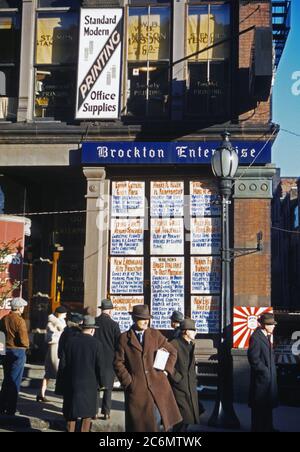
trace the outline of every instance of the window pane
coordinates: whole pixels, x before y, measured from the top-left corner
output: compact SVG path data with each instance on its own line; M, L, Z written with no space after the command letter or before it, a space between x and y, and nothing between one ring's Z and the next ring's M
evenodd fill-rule
M75 13L39 13L37 20L36 64L50 64L71 63L75 62L77 57L78 27L78 15Z
M16 14L0 14L0 63L12 63L16 62L18 53L19 41L20 35L19 16Z
M21 5L21 0L0 0L0 8L19 8Z
M0 68L0 96L15 97L17 97L17 90L18 70L15 68L1 68L1 65Z
M69 7L78 8L80 5L80 0L39 0L38 5L38 7L42 8L47 7Z
M60 120L74 118L75 101L74 103L75 95L76 73L74 69L67 68L63 69L43 68L43 70L36 70L35 93L35 117L49 117Z
M0 189L0 214L3 214L4 212L5 202L5 198L4 191L3 193L1 186Z
M166 116L168 113L169 75L169 71L167 63L164 65L150 66L148 71L147 66L143 66L140 64L129 64L128 73L128 94L127 111L128 115L141 117L146 116L152 116L159 117ZM148 89L148 94L147 91L147 73L149 78Z
M152 7L150 10L150 14L148 14L148 8L129 8L128 29L128 61L145 61L149 60L153 61L164 60L169 60L170 38L170 11L168 7L164 8L163 7L159 8Z
M187 55L189 59L194 61L223 58L222 59L229 57L229 42L221 45L215 45L219 42L230 37L230 16L229 5L206 5L189 7L187 34ZM215 46L208 50L204 50L213 45ZM190 57L193 53L198 53L195 55Z
M209 63L205 62L199 63L193 63L189 64L189 87L187 95L187 107L188 113L202 118L223 117L228 113L228 62L219 61Z

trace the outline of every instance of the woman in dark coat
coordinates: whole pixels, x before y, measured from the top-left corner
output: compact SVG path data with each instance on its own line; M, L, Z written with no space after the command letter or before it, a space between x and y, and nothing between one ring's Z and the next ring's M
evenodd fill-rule
M134 324L130 330L121 334L114 364L116 374L125 389L125 423L127 432L158 432L161 420L166 431L170 430L173 426L182 420L168 378L166 374L173 372L177 354L174 348L159 331L148 327L150 317L147 305L135 305L132 313ZM156 352L163 347L170 353L165 369L166 373L153 367ZM142 336L142 344L138 338L140 332Z
M278 399L277 378L274 354L271 338L276 323L272 314L268 313L261 316L260 320L261 328L257 328L251 337L248 352L248 358L251 369L249 400L249 405L252 409L252 432L266 432L274 431L273 425L272 412L273 408L278 407Z
M102 348L98 340L92 337L96 327L94 318L90 316L85 316L84 321L81 327L83 330L82 334L76 335L69 339L62 353L59 368L59 374L60 390L63 396L63 414L67 421L69 432L74 432L76 427L76 420L82 417L81 431L89 431L91 423L91 419L96 415L96 406L97 388L102 384L101 379L101 370Z
M198 396L197 387L197 380L195 368L195 361L194 352L195 346L192 341L195 337L196 330L195 323L192 319L186 319L181 322L180 327L181 333L179 337L171 341L171 344L177 349L177 359L174 372L169 377L177 404L183 419L182 423L180 425L176 426L174 430L184 431L188 424L198 424L200 421Z

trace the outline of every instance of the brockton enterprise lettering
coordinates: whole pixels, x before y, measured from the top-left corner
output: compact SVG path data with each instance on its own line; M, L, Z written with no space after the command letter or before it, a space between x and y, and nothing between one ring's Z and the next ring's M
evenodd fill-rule
M165 436L144 436L139 442L135 439L123 438L115 438L107 436L99 440L99 447L114 447L130 449L137 446L148 447L201 447L201 437L191 436L171 436L173 437Z

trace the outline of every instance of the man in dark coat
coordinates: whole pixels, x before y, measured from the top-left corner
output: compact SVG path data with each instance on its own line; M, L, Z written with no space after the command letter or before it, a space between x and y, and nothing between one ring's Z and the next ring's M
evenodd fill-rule
M169 336L169 342L173 341L172 340L177 338L180 337L181 332L180 327L180 323L184 320L184 316L183 315L180 311L174 310L170 318L171 322L172 331Z
M171 343L177 350L177 359L174 371L169 377L177 404L183 419L181 423L174 428L174 431L186 431L188 424L198 424L200 420L197 387L197 380L195 368L195 361L194 352L195 346L193 342L195 338L196 332L195 321L191 319L185 319L180 324L180 329L181 333L179 338L172 340Z
M96 324L98 328L95 333L95 337L101 342L103 349L103 384L105 388L103 394L101 414L103 414L105 420L110 418L112 392L115 375L113 365L114 358L121 332L118 323L111 318L113 314L113 305L111 299L103 299L100 307L102 311L100 316L96 318Z
M83 320L83 315L79 313L74 312L70 314L70 317L67 323L67 325L61 335L59 340L58 347L58 358L60 359L68 341L70 338L81 333L82 332L80 326L82 324Z
M97 390L98 386L102 384L101 379L101 360L103 351L98 340L93 337L96 328L95 319L90 316L84 316L82 327L82 333L69 338L67 343L62 352L59 367L59 375L60 387L63 397L63 413L66 420L68 432L75 432L77 419L82 418L80 432L87 432L90 430L91 420L96 414L96 404Z
M163 423L164 430L168 431L182 419L166 374L172 374L177 356L176 350L159 331L148 327L150 319L149 308L145 305L135 305L131 314L134 322L130 330L121 334L114 364L116 373L125 390L125 423L127 432L160 432L160 424ZM154 368L154 360L158 349L164 349L170 353L164 370L158 370Z
M271 338L276 324L273 314L267 313L261 316L259 320L261 327L257 328L251 337L248 352L248 358L251 368L251 373L249 399L249 405L252 409L252 432L269 432L274 431L273 425L272 412L273 408L278 407L278 397L276 369L274 355Z

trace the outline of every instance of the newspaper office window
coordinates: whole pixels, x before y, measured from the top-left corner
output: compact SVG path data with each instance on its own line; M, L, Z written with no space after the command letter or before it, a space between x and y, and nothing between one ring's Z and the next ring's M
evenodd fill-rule
M188 10L186 48L188 63L188 74L187 89L186 110L188 115L195 115L202 118L210 118L225 117L229 111L229 65L230 43L229 39L230 35L230 8L228 3L218 5L214 4L194 6L190 6Z
M20 49L20 15L18 9L10 10L12 2L2 2L0 5L0 119L14 119L16 115L18 91L19 59Z
M51 118L61 120L71 119L74 114L76 75L76 65L78 42L78 13L69 11L61 12L38 12L37 17L36 37L35 60L35 117L44 118Z
M129 8L127 39L127 53L128 57L127 78L127 114L133 116L139 117L148 116L162 117L168 115L169 99L169 93L170 71L169 66L170 44L170 8L166 6L162 7L133 7Z

